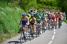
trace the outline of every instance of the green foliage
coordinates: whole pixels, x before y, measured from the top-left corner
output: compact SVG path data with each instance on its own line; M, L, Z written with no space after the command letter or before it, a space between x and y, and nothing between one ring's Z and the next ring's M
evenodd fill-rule
M37 0L37 3L42 5L51 6L55 6L56 8L57 4L56 0Z
M18 25L20 20L20 16L22 12L22 10L18 8L12 8L7 7L3 8L0 8L0 22L1 20L0 24L1 28L0 29L4 31L5 30L6 32L6 33L10 32L8 33L16 32L15 31L17 32L18 28ZM11 30L12 31L10 31L10 30ZM5 32L4 32L4 33L5 33Z
M8 35L8 39L12 35L18 32L19 29L19 22L20 22L21 13L24 11L21 9L16 7L16 8L4 7L4 8L0 7L0 36L1 38L0 39L3 39L4 38L3 36L6 34L6 35ZM9 37L9 34L11 34ZM6 38L7 36L5 36ZM2 36L2 37L1 36Z
M67 20L63 21L67 24Z
M67 19L67 0L56 0L58 3L57 7L58 6L60 9L61 7L61 11L66 12L66 21Z
M19 6L26 11L31 8L33 7L37 8L37 1L35 0L19 0L23 2L18 2L21 4Z

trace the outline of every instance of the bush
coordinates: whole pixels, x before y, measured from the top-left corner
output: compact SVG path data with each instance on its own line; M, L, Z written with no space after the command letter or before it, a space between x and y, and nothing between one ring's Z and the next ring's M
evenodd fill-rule
M10 36L15 33L17 33L19 29L19 25L21 14L23 11L22 9L16 7L16 8L5 7L3 8L0 7L0 35L1 39L2 39L1 35L2 37L5 33L7 35L8 34L12 34ZM4 37L3 36L3 38L4 38Z

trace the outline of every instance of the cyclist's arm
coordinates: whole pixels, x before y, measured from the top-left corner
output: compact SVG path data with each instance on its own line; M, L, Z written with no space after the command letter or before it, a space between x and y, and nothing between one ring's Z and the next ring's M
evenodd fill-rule
M29 19L27 16L27 20L28 22L25 24L29 25Z

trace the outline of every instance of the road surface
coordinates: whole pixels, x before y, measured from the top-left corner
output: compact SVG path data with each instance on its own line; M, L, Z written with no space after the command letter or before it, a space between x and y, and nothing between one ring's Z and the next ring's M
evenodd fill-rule
M62 27L59 29L50 30L46 30L45 33L42 34L38 37L30 41L28 41L22 44L67 44L67 24L63 23ZM9 41L20 41L18 40L20 36L20 35L17 36L3 42L2 44L8 44ZM10 43L13 44L15 43Z

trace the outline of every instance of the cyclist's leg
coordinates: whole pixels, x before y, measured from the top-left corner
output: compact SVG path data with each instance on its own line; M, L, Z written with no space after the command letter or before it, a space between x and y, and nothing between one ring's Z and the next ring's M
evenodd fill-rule
M58 28L58 19L56 23L56 28Z
M50 19L49 25L49 29L51 29L53 26L52 20Z
M61 21L59 21L58 28L62 27L61 26Z
M27 40L29 37L29 29L27 24L26 29L26 36L25 34Z
M52 25L50 24L52 23L51 20L49 20L48 29L51 29Z
M55 21L52 21L52 29L54 29L55 25Z
M24 40L26 41L29 35L28 30L28 25L25 25L24 30Z
M36 28L36 25L34 23L33 28L33 34L36 35L36 30L37 32Z
M50 24L48 19L48 21L48 28L49 30L49 26Z
M39 25L37 23L36 32L36 38L38 34L39 26L38 28Z
M48 28L48 19L46 22L46 31Z
M33 25L31 25L30 33L31 37L35 37L33 35Z
M29 28L29 37L30 37L34 36L32 34L32 25L30 21Z
M25 25L23 28L23 32L22 30L23 34L23 38L26 42L25 30Z
M36 33L36 25L34 23L34 33Z
M40 27L41 29L39 22L37 25L36 31L36 35L37 37L40 33Z
M62 25L62 20L60 20L60 28Z
M41 34L41 30L42 28L40 23L39 26L39 30L38 34Z
M41 29L40 30L40 35L42 32L42 21L40 24Z
M57 22L55 22L55 29L57 29Z
M42 34L44 31L44 20L42 23Z

